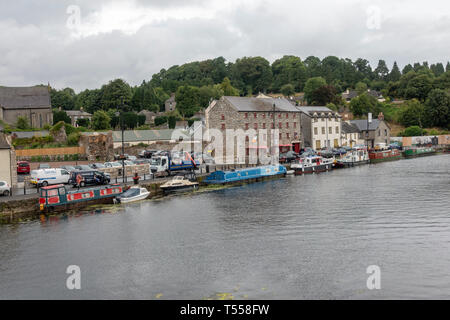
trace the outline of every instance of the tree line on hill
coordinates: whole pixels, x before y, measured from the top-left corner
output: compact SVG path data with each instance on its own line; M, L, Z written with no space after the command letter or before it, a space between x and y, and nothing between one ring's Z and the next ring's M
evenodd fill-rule
M395 113L395 120L404 125L435 126L448 128L450 115L450 62L431 64L427 62L408 64L401 71L396 61L390 70L384 60L379 60L377 67L373 69L368 60L360 58L354 61L331 56L321 59L311 56L304 60L290 54L271 63L263 57L244 57L228 63L223 57L173 66L154 74L149 81L143 81L141 85L132 87L122 79L113 80L98 89L87 89L77 94L70 88L51 91L52 107L65 110L82 109L97 116L97 128L106 126L105 114L109 117L109 127L118 127L117 110L131 114L144 110L156 112L165 111L164 102L174 93L177 104L175 113L171 114L172 118L188 119L200 110L206 108L212 99L217 99L224 95L235 95L248 96L260 93L281 93L287 97L303 91L306 102L311 105L328 105L335 108L347 105L341 98L341 93L348 89L356 90L359 95L349 105L351 111L357 116L362 116L368 112L385 111L388 116ZM379 91L387 99L387 103L381 103L375 98L367 93L368 89ZM409 100L405 105L393 111L389 102L395 100ZM138 120L129 114L128 126L139 126Z

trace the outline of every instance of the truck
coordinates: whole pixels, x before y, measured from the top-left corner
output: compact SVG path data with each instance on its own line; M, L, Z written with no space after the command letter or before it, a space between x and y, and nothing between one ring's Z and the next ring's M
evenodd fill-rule
M187 152L184 160L180 158L175 158L177 159L172 158L169 154L159 156L152 158L150 165L150 170L155 176L159 176L170 175L174 172L185 171L192 171L196 169L196 168L200 166L200 162L198 160L194 160Z

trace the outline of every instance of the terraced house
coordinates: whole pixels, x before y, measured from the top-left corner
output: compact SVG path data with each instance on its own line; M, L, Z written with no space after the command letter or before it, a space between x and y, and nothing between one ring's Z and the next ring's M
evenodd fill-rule
M305 147L310 147L315 150L319 150L325 148L336 148L341 146L341 128L342 120L340 115L336 112L326 107L320 106L308 106L304 107L297 107L301 114L301 121L304 144Z
M246 132L256 132L256 134L250 134L246 136L245 147L246 156L248 157L251 151L258 150L258 153L272 154L274 148L278 148L280 153L292 150L300 151L301 142L300 111L287 100L283 98L273 98L262 95L257 97L245 97L225 96L218 100L213 101L205 111L205 117L206 129L218 129L222 131L223 135L224 156L226 153L226 138L227 130L231 129L235 131L240 129ZM272 139L273 129L278 129L278 135Z

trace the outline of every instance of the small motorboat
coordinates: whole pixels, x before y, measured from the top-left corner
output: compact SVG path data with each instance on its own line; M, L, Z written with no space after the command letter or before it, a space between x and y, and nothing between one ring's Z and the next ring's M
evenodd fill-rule
M333 168L334 159L330 158L324 158L320 156L309 156L311 157L306 157L296 161L291 164L291 169L295 171L295 175L300 175L310 173L316 173L328 171L332 170Z
M173 179L167 182L160 186L164 193L176 192L181 191L195 190L199 188L199 183L194 181L192 181L184 176L175 176Z
M117 203L128 203L143 200L147 198L150 194L150 192L145 188L144 188L137 186L133 186L126 191L119 195L119 196L115 197L114 202Z

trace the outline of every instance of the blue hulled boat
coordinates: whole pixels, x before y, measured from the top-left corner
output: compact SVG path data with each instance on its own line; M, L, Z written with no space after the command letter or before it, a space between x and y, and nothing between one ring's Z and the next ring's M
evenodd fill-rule
M211 174L206 178L205 182L209 184L222 184L239 182L243 182L247 180L260 178L281 176L285 176L287 172L285 167L281 165L268 165L270 166L265 166L250 168L228 171L217 171Z

